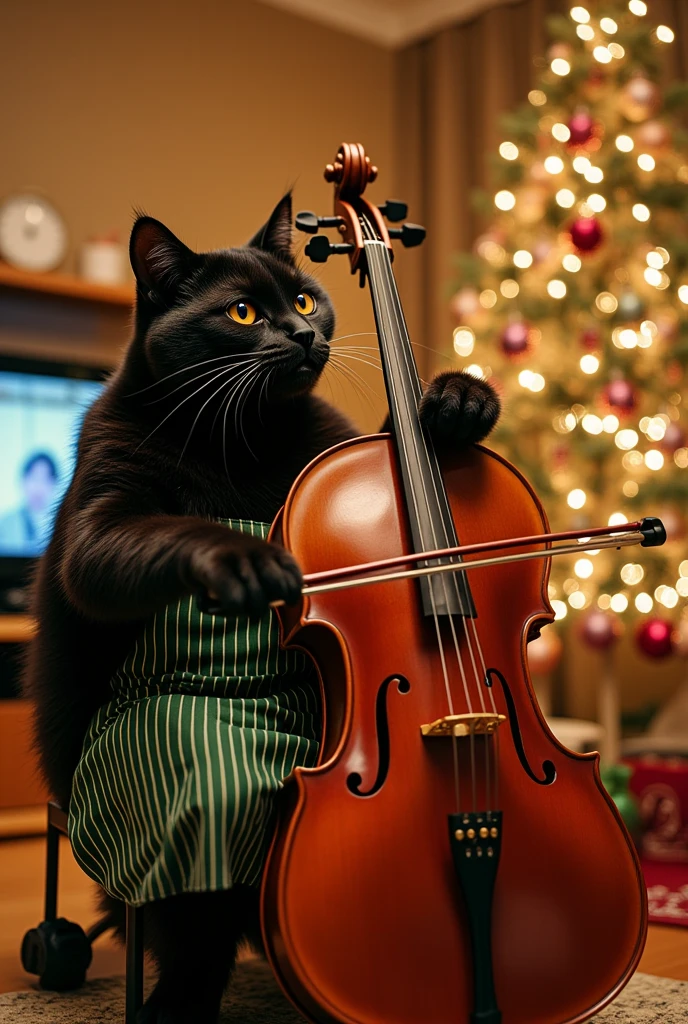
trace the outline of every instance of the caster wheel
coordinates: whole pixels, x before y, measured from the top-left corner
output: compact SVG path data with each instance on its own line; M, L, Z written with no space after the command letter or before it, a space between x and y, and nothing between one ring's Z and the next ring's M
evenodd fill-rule
M38 975L42 988L55 991L64 991L80 987L84 982L87 969L91 962L92 956L91 944L80 926L63 918L59 918L53 921L44 921L36 928L29 930L24 937L21 950L21 960L23 968L29 973Z

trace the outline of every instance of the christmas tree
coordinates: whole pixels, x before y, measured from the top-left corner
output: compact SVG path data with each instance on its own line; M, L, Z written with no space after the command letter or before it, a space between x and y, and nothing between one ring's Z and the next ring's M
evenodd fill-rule
M552 43L543 72L526 105L504 119L504 139L494 160L494 189L476 199L491 224L470 253L457 256L457 289L451 304L458 320L453 347L466 366L499 382L506 404L494 444L533 481L555 530L582 529L657 515L666 523L668 541L664 548L605 550L569 561L553 559L550 594L558 618L583 610L592 642L611 640L617 615L628 621L638 618L638 642L644 651L659 657L671 651L671 626L688 596L688 561L684 547L688 469L685 372L688 361L688 139L678 119L688 100L686 83L660 88L663 59L675 35L668 26L650 26L646 2L606 2L572 7L569 16L551 18Z

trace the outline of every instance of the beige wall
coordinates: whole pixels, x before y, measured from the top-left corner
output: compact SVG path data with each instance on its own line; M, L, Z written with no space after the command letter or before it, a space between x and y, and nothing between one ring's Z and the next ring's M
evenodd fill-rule
M5 0L1 22L3 78L6 91L0 111L0 196L29 187L38 188L62 211L72 239L67 269L75 269L77 248L90 234L116 229L126 241L135 205L164 221L190 246L202 249L242 243L259 227L285 189L294 185L296 208L331 211L332 190L322 179L322 166L333 158L340 141L362 141L381 168L380 199L392 193L393 57L391 52L249 0L208 0L137 3L131 0L103 4L73 0ZM338 335L374 329L369 300L349 275L347 262L342 257L316 269L339 309ZM351 398L349 386L333 383L335 397L369 430L378 426L382 409ZM380 395L385 393L378 375L355 363Z

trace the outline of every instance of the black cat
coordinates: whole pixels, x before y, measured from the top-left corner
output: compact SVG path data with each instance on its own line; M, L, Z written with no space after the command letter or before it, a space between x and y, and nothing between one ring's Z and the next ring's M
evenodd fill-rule
M141 622L172 600L203 590L214 595L226 614L263 612L271 600L297 598L302 577L293 558L279 547L212 521L219 518L272 521L300 470L321 451L359 433L348 419L312 392L327 362L335 323L334 310L322 286L295 264L291 244L291 200L288 194L279 203L267 223L245 247L202 254L192 252L158 221L139 216L132 231L130 251L138 289L134 336L122 363L84 420L74 478L57 516L53 538L37 572L34 609L40 627L29 651L25 690L36 701L36 740L42 768L54 796L66 807L84 738L94 712L110 699L109 681L132 647ZM160 981L143 1011L142 1020L168 1024L214 1022L241 936L256 934L256 891L244 885L223 892L183 894L147 904L145 938L160 967ZM461 445L485 438L499 415L499 400L489 384L459 371L439 374L425 391L419 415L438 443Z

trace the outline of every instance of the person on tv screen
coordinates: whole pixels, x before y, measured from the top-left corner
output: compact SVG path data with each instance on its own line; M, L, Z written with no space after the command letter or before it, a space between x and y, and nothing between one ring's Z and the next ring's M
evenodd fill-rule
M34 556L42 553L49 541L55 510L54 506L58 485L58 467L52 456L45 452L39 451L32 454L23 465L21 475L22 502L20 506L0 517L0 553L9 553L25 556Z

